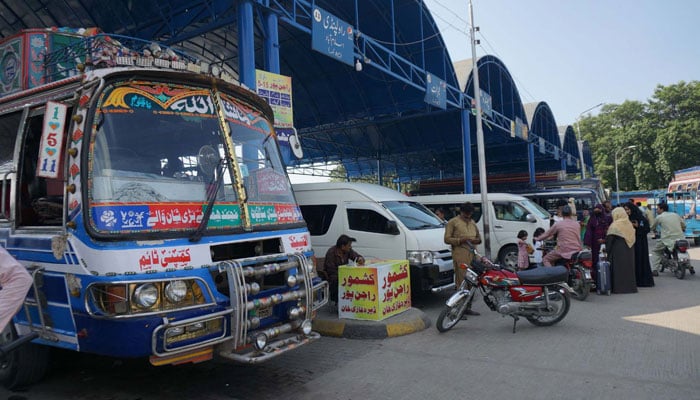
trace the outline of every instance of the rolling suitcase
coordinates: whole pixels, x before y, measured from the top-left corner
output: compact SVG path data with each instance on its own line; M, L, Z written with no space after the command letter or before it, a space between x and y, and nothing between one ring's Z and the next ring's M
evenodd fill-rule
M599 254L599 259L597 265L596 290L599 295L602 294L611 295L611 282L610 263L607 259L607 254L605 250L605 245L601 245L601 248Z

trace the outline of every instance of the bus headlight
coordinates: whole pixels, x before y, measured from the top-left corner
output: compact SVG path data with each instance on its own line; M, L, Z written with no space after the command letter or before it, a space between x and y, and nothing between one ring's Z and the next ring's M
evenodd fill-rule
M264 333L260 333L255 336L254 341L254 345L257 350L261 351L266 347L268 339L266 335Z
M308 320L304 320L301 325L302 331L305 335L309 335L312 331L312 321L307 319Z
M176 280L168 283L165 288L165 294L168 300L173 303L177 303L183 300L186 296L188 291L188 287L185 281L180 280Z
M139 286L135 289L133 296L133 300L139 307L144 308L151 308L157 303L158 299L158 288L154 284L150 283L146 283Z

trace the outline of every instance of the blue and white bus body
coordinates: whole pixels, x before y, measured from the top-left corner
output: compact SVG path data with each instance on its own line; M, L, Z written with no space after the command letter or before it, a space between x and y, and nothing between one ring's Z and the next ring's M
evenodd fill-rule
M40 334L25 353L13 355L0 371L0 378L8 387L28 383L30 376L21 372L39 369L37 348L49 346L114 357L149 357L153 365L199 362L218 356L245 363L259 363L321 337L311 329L315 311L327 301L328 284L316 277L308 230L299 210L279 150L271 108L259 96L236 83L192 72L182 61L161 62L162 69L134 66L130 58L100 59L103 68L79 68L65 77L0 98L0 242L35 278L25 302L0 341L31 333ZM104 35L86 45L77 37L75 45L118 56L120 49Z

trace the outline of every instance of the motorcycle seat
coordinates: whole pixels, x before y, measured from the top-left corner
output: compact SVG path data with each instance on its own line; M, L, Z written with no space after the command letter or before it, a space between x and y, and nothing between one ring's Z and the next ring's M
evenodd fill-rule
M577 252L572 255L571 260L575 262L579 260L592 260L592 254L591 250L587 249L580 250L582 251Z
M560 266L534 268L530 270L518 271L517 275L523 285L541 285L552 284L566 281L568 277L568 269L564 266L558 265Z

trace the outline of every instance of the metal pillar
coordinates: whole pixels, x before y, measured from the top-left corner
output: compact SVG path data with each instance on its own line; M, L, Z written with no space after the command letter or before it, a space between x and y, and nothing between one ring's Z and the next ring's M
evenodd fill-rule
M483 234L484 242L484 253L487 258L491 259L490 242L490 215L487 198L487 177L485 163L485 148L481 115L480 89L479 84L478 64L476 56L476 44L472 2L473 1L469 0L469 5L471 46L473 66L473 70L472 74L475 104L476 104L476 114L477 143L481 199L482 205Z
M265 17L265 26L264 55L264 66L267 71L278 74L280 73L279 49L278 26L278 18L276 14L269 12Z
M534 155L534 142L530 141L528 144L528 162L529 176L529 180L530 186L535 186L535 177L536 173Z
M464 189L464 194L469 194L473 193L472 172L471 146L470 129L470 110L462 109L461 112L462 136L463 163Z
M238 49L239 53L239 81L254 91L256 86L255 67L254 24L253 13L253 4L251 0L244 0L239 3Z

